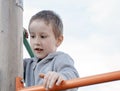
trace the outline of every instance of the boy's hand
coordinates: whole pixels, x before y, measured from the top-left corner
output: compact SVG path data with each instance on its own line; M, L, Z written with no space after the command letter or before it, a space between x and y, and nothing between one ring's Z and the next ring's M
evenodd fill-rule
M62 75L56 72L50 71L46 74L45 73L44 80L43 84L47 90L51 88L55 85L59 86L62 82L64 80Z
M24 28L25 38L29 38L27 37L29 36L27 30Z

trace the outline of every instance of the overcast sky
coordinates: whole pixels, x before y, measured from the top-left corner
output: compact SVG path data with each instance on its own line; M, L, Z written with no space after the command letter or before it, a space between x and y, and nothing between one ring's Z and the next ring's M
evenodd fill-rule
M75 66L77 69L81 77L83 77L97 74L120 70L120 0L30 0L24 0L23 24L23 25L27 30L28 23L31 16L38 12L42 10L52 10L59 14L63 21L64 27L64 41L58 50L63 51L71 55L75 62ZM84 87L80 87L78 91L120 91L120 81L114 81L116 82L111 82L103 84L96 85ZM28 56L24 50L24 58Z

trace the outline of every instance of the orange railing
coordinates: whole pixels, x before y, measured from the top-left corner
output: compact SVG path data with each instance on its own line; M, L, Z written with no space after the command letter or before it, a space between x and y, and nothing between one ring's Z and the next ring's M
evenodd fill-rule
M52 91L58 91L67 89L74 88L78 87L91 85L101 83L113 81L120 80L120 71L114 71L116 72L111 72L97 75L91 76L80 78L73 79L64 81L63 82L60 86L56 86L56 85L51 89L49 90ZM16 80L16 91L46 91L44 87L42 86L33 86L25 88L23 85L24 84L20 81L23 80L19 77L17 77Z

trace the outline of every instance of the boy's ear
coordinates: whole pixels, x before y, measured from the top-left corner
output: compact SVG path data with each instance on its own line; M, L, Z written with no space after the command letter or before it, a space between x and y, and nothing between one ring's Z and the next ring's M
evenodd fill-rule
M59 47L63 40L63 35L62 35L58 37L57 40L56 46Z

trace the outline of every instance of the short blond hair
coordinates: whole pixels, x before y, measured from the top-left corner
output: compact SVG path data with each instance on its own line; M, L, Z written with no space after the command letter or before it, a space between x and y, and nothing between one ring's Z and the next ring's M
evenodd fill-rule
M60 15L58 15L54 12L50 10L44 10L42 11L41 11L32 16L29 23L29 27L30 27L30 25L33 21L37 19L45 21L46 24L51 24L52 26L55 37L56 38L57 38L61 35L63 35L63 24L61 18L58 16ZM29 29L29 30L30 30L31 29Z

